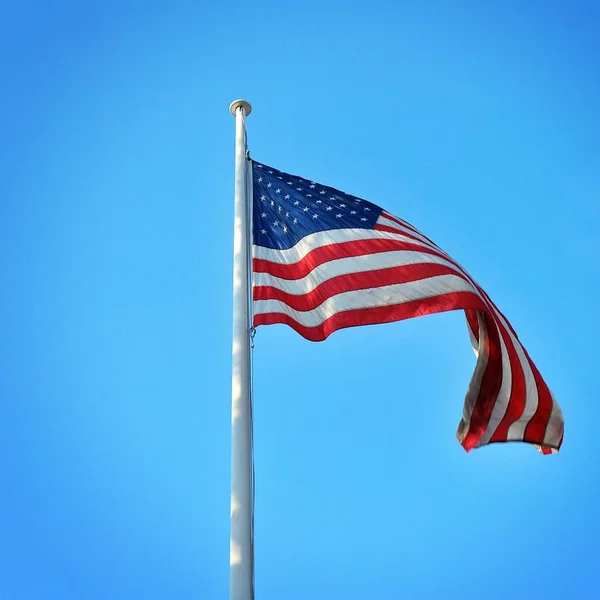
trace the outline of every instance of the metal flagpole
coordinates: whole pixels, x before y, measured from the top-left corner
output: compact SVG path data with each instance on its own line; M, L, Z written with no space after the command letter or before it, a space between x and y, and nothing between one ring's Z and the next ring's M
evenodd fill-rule
M245 117L251 113L251 106L246 100L236 100L230 104L230 111L236 119L235 174L234 227L232 379L231 472L230 539L230 600L254 600L253 497L253 476L250 371L250 337L249 304L250 292L249 269L249 250L250 238L248 166L245 125Z

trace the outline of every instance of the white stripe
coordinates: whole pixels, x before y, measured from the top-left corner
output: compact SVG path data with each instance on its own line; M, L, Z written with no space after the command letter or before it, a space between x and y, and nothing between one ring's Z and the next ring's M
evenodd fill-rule
M380 215L380 219L383 218L388 221L392 221L394 224L398 225L398 224L410 231L411 231L425 237L418 229L409 223L392 214L387 211L383 210Z
M392 214L385 210L382 210L381 215L383 217L390 220L394 220L402 225L408 229L414 230L415 232L420 233L413 225L402 219Z
M254 286L272 286L291 294L302 295L310 292L324 282L335 277L355 273L372 271L394 267L426 263L444 265L458 271L456 267L450 262L433 255L414 251L392 251L368 255L348 257L329 261L318 266L305 276L294 280L277 277L267 273L254 273ZM478 293L476 289L472 288L474 293Z
M350 310L395 305L431 297L450 292L473 292L472 286L462 278L452 275L444 275L413 282L384 286L378 288L345 292L329 298L318 307L309 311L296 311L280 300L254 300L255 315L267 313L282 313L286 314L302 326L315 327L320 325L336 313Z
M455 262L453 258L447 253L433 242L427 238L417 230L409 225L400 225L388 217L393 216L388 213L383 212L378 219L377 224L385 225L389 227L396 228L400 232L407 232L407 236L410 233L419 237L419 241L425 246L435 250L443 255L450 261Z
M253 249L253 258L266 260L278 264L293 264L300 261L311 251L320 247L343 242L381 239L405 242L420 245L424 248L430 248L430 244L420 244L419 241L401 234L369 229L350 229L344 228L317 232L307 235L294 245L288 249L269 248L254 244Z

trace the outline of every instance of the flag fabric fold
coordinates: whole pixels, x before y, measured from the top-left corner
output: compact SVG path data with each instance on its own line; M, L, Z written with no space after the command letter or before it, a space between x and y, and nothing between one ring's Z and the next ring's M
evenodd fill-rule
M544 455L557 452L563 440L563 420L560 407L506 318L482 289L459 264L413 226L366 200L252 161L252 254L253 326L286 323L309 341L322 341L340 328L396 321L418 316L459 309L465 312L469 334L477 359L474 373L469 385L457 434L458 440L467 451L494 442L522 441L535 445Z

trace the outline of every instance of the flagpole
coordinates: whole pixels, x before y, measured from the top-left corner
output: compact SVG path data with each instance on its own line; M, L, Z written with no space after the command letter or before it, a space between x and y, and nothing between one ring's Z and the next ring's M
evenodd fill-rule
M250 292L249 269L249 252L250 240L248 168L245 123L245 117L251 113L251 106L246 100L234 100L229 107L236 120L235 167L233 282L233 330L232 355L231 456L230 552L230 600L254 600L253 495L252 431L250 381L250 345L249 296Z

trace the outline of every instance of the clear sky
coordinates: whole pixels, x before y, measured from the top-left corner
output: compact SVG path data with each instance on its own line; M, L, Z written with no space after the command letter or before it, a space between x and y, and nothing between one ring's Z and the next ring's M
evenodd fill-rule
M600 420L597 359L600 235L600 6L597 2L509 1L235 2L67 2L4 2L0 22L0 272L2 283L0 330L0 594L1 600L218 599L228 595L232 232L234 124L227 105L240 96L254 104L247 128L252 155L259 161L362 197L411 222L463 264L507 315L562 406L567 427L561 454L545 458L526 445L496 445L466 454L454 437L475 360L462 313L449 313L397 323L339 331L324 343L309 343L283 325L259 328L255 353L256 523L256 600L444 598L600 599L600 465L594 436Z

